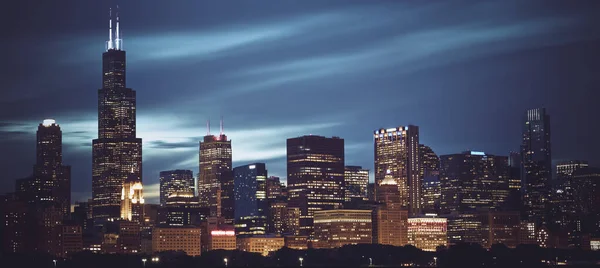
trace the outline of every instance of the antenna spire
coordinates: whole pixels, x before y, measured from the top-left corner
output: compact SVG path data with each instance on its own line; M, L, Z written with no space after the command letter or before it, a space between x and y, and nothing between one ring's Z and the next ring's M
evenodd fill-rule
M116 10L117 8L116 15L116 28L115 45L115 49L120 50L122 50L122 40L120 36L119 23L119 7L117 4Z
M224 131L223 118L223 116L221 116L220 125L220 135L223 135Z
M211 135L210 134L210 119L208 119L207 122L207 136Z
M113 49L113 42L112 25L112 8L110 8L109 11L109 40L107 42L107 50Z

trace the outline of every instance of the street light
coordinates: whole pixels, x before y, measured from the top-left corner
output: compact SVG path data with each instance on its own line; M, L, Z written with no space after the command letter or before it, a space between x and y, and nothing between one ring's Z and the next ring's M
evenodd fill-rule
M154 257L150 260L153 262L159 262L159 257Z
M433 257L434 261L434 266L437 267L437 257Z
M373 266L372 258L369 258L369 266Z
M57 265L57 260L55 259L53 260L54 266L55 268Z
M300 266L302 267L303 265L303 259L304 261L303 257L299 257Z
M145 266L147 259L146 258L142 258L143 267L145 267Z
M228 259L226 258L223 259L225 266L226 268L228 265Z

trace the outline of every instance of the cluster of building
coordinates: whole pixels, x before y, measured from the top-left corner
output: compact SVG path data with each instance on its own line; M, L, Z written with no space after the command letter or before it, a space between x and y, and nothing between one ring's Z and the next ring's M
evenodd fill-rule
M136 91L126 87L126 58L119 35L118 15L114 37L110 23L110 38L103 56L103 86L98 92L98 139L93 139L92 198L87 202L79 202L71 209L70 167L62 164L62 132L55 120L45 120L39 125L37 135L37 159L32 176L18 181L14 193L3 195L0 201L0 230L3 252L44 252L63 257L82 250L97 252L131 254L179 250L195 256L211 249L240 250L267 255L283 247L298 249L340 247L345 245L371 243L399 246L412 245L428 251L462 242L478 243L486 247L499 243L514 247L519 244L537 244L544 247L578 247L592 249L600 249L600 170L588 166L585 161L560 162L553 177L551 157L550 119L543 108L527 110L520 151L500 156L473 151L437 156L430 147L419 143L419 127L411 125L374 131L374 182L369 184L369 170L359 166L347 165L343 138L309 135L287 139L287 185L279 177L269 176L264 162L232 167L233 148L221 125L219 136L208 134L199 143L199 171L196 178L191 170L172 170L160 172L160 204L146 204L143 191L141 139L136 137Z

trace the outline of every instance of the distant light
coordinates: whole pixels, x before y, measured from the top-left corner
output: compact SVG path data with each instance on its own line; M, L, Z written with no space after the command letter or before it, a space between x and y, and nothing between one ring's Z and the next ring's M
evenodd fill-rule
M254 169L257 167L255 165L251 165L250 164L249 169Z
M474 151L469 152L472 154L470 155L475 155L484 156L485 154L484 152Z
M57 122L53 119L47 119L43 120L43 121L42 125L46 127L49 127L56 123Z

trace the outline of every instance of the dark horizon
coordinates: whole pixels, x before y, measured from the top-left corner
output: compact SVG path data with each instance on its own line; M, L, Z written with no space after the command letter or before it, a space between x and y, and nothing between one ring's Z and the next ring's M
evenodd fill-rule
M357 165L369 169L373 180L373 130L413 124L419 126L421 143L431 147L438 156L474 150L507 157L510 151L518 151L526 109L546 107L552 126L552 160L587 160L591 166L600 167L600 140L595 137L600 130L595 115L600 114L600 106L595 103L600 85L600 34L594 26L600 22L595 13L600 3L593 1L532 1L525 3L514 1L475 3L460 1L449 3L419 3L396 1L352 1L252 3L238 2L234 4L190 1L176 3L156 2L149 4L119 3L124 46L128 56L128 86L137 92L138 137L143 139L143 169L146 199L158 204L159 171L179 169L198 171L198 143L206 133L206 120L213 121L213 134L217 132L214 122L224 116L224 132L232 141L233 167L255 162L264 162L270 175L286 178L285 139L311 134L344 138L346 165ZM4 153L0 166L5 171L0 183L0 192L13 192L15 180L30 175L35 161L35 130L42 120L53 117L63 132L63 163L72 167L72 202L91 198L92 139L97 138L97 91L101 86L101 59L108 33L108 8L115 3L68 1L53 3L29 0L10 3L8 18L16 27L9 29L2 47L8 58L0 110L0 147Z

